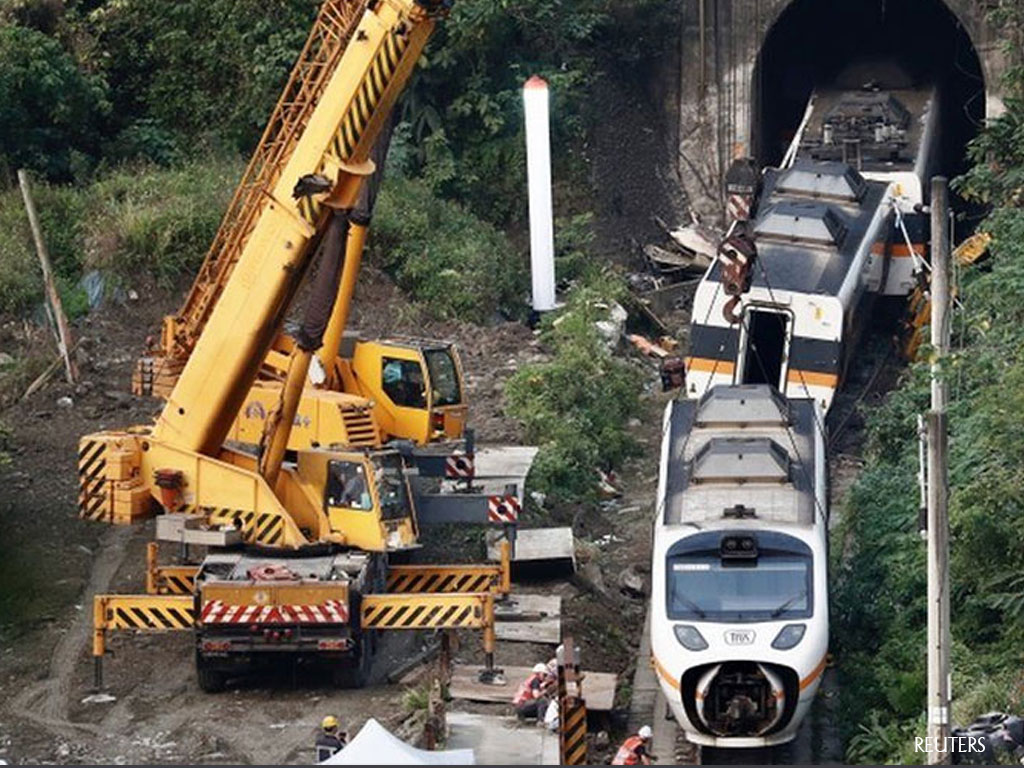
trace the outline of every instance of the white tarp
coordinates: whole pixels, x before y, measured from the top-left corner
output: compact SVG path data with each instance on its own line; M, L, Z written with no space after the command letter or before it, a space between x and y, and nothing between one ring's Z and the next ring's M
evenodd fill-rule
M414 748L393 735L377 721L371 717L364 725L357 735L340 751L320 765L475 765L473 749L463 749L433 752Z

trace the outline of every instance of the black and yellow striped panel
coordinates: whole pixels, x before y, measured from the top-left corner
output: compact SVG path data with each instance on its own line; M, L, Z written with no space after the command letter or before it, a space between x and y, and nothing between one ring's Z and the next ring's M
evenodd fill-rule
M198 568L191 566L167 566L156 569L156 584L157 594L169 595L189 595L195 592L195 580Z
M284 519L279 515L271 513L263 513L258 516L256 520L254 539L256 543L267 546L275 546L279 545L284 533Z
M284 520L280 515L273 513L262 513L258 515L253 510L241 510L222 508L202 507L201 510L207 514L211 525L226 525L238 528L242 535L243 540L247 543L268 546L280 546L284 535Z
M86 438L80 442L78 457L79 491L79 518L98 521L112 519L112 507L109 496L109 488L106 482L106 463L108 444L105 440Z
M585 765L587 757L587 746L586 737L587 733L586 708L585 703L579 702L573 705L565 707L566 712L562 715L560 741L561 765Z
M191 628L194 624L195 609L193 596L130 596L100 595L95 598L103 603L104 630L134 630L153 631L182 630Z
M351 158L391 81L408 45L408 36L392 31L385 39L363 79L332 140L328 151L339 161L345 162ZM315 226L319 220L321 204L310 197L303 197L298 202L298 211L301 217L310 224Z
M226 508L200 507L200 511L208 514L210 525L225 526L233 526L241 531L243 539L249 541L252 535L256 513L250 510L241 510Z
M501 574L499 567L467 567L395 566L388 572L387 588L390 593L467 593L492 591L499 585Z
M374 595L364 597L361 606L361 628L366 629L435 629L480 628L484 620L481 596L471 595L399 595Z

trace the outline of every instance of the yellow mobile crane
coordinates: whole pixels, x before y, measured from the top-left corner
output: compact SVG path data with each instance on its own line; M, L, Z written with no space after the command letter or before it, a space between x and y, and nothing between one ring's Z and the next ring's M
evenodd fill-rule
M332 662L342 682L360 684L369 664L374 629L482 628L489 669L493 669L494 597L508 592L507 545L503 566L393 566L388 557L417 547L422 521L514 523L518 509L505 498L471 494L434 498L416 491L398 451L306 446L289 452L290 438L311 362L342 294L346 312L344 252L351 229L349 216L374 165L370 154L395 102L448 0L326 0L202 269L223 276L202 285L216 290L193 297L193 309L205 318L155 424L84 436L79 447L80 515L88 519L127 525L157 514L157 538L208 547L202 565L159 567L152 549L146 596L99 595L94 601L94 643L98 683L108 630L194 629L200 686L218 690L230 672L261 657L288 652ZM287 357L287 367L255 453L226 447L231 431L316 252L321 261L304 319Z

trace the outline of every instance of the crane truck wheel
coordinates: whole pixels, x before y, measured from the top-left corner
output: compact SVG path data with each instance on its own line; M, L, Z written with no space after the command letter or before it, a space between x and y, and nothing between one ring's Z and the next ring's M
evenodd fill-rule
M197 655L196 662L197 681L200 689L206 693L217 693L221 692L225 689L227 681L227 674L222 670L212 668L201 656Z
M372 663L373 649L369 633L363 633L360 637L357 657L338 663L333 670L333 676L334 684L338 687L348 689L355 689L365 687L369 680Z

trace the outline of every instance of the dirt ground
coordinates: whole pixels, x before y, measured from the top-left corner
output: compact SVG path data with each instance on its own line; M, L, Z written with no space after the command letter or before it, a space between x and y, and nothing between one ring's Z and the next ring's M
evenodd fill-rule
M1 417L13 434L7 443L13 461L0 470L0 516L5 526L0 542L0 640L0 759L20 763L310 763L315 727L325 713L337 713L354 733L370 715L392 726L404 717L406 687L386 683L387 672L420 650L426 638L418 635L388 636L374 666L374 684L360 691L327 688L316 671L285 669L250 677L222 695L203 694L196 684L188 634L112 635L105 664L105 699L95 700L90 642L92 594L103 592L139 592L143 590L145 544L152 536L151 525L116 529L79 521L76 516L76 443L84 433L148 422L160 404L127 395L132 366L144 337L176 303L173 292L140 291L145 298L125 305L108 304L77 325L82 382L74 388L56 378L29 399L6 408ZM572 510L581 568L574 579L534 580L516 588L563 595L563 630L573 633L588 668L616 672L630 680L643 614L643 598L620 591L617 574L636 563L645 571L655 468L640 457L621 475L625 495L596 511ZM368 335L410 334L451 339L458 342L466 370L472 421L482 442L518 442L518 427L503 411L503 383L519 366L544 357L533 331L518 323L504 323L486 328L431 320L407 303L386 277L368 268L361 282L351 324ZM499 642L498 664L528 664L551 656L551 647ZM0 333L0 349L16 356L27 353L22 325L7 324ZM656 419L645 418L634 428L652 456L656 448ZM479 659L479 639L467 636L458 657L468 662Z

